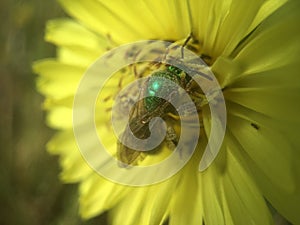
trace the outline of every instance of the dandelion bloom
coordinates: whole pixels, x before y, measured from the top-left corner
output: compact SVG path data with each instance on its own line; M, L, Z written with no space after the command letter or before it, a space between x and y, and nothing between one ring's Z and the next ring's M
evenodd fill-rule
M34 64L34 71L40 75L37 81L38 90L46 96L44 107L48 111L47 124L58 131L48 144L49 152L60 155L62 168L61 179L65 182L80 182L80 213L83 218L90 218L108 210L111 224L163 224L166 220L170 224L201 224L203 220L206 225L237 224L274 224L269 204L293 224L300 224L300 218L298 205L300 201L300 160L298 130L300 123L300 79L299 74L300 32L298 22L300 18L300 6L298 1L260 0L249 1L243 0L206 1L202 0L178 1L142 1L60 0L61 5L72 18L57 19L47 22L46 40L58 46L56 58L42 60ZM72 127L72 109L75 92L85 71L97 58L108 50L119 45L141 40L165 40L176 42L185 39L193 33L193 51L207 63L215 75L223 91L227 110L227 121L226 134L218 156L205 171L200 172L198 168L210 127L210 113L205 106L201 112L204 128L194 155L184 168L167 180L150 186L136 187L126 186L112 182L100 176L88 166L77 147ZM109 118L102 114L96 121L97 130L105 129ZM114 95L119 91L118 82L113 82L108 92ZM106 143L112 149L116 148L115 138L107 137Z

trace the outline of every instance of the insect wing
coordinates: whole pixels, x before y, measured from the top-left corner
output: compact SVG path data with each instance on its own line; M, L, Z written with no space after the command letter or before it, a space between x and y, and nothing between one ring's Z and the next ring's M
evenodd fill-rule
M148 123L143 123L143 119L145 118L149 118L151 116L145 109L143 99L140 99L133 107L130 111L129 118L128 124L129 122L129 124L124 131L121 136L121 141L118 141L117 150L117 158L121 161L120 164L121 167L128 167L128 165L132 165L137 163L138 160L142 158L141 156L142 152L140 151L134 150L128 147L124 144L122 143L129 143L136 140L132 139L132 134L137 138L141 139L145 139L150 133L148 125ZM143 94L143 90L142 88L139 94Z

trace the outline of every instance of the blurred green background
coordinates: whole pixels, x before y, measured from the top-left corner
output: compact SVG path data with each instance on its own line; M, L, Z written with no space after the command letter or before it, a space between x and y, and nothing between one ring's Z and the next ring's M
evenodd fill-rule
M65 16L58 4L54 1L26 0L0 0L1 31L0 42L1 49L0 94L0 144L1 148L0 169L0 225L52 225L60 224L69 225L84 224L88 225L105 224L105 215L88 221L82 221L78 215L78 204L77 185L61 184L58 178L59 170L58 158L50 155L46 152L45 144L54 132L46 127L44 121L45 114L41 109L43 97L36 92L35 87L36 75L32 74L31 66L32 62L38 59L55 56L55 47L43 41L45 24L48 19Z
M78 215L78 200L77 185L63 184L58 180L59 169L58 158L50 155L46 152L45 145L54 131L46 127L44 122L45 114L40 107L44 98L35 91L35 76L32 72L31 67L32 62L39 59L55 56L55 47L43 41L46 20L53 18L66 16L59 6L56 1L24 0L0 0L1 27L0 36L1 55L0 61L1 65L0 78L0 144L1 148L0 167L0 225L56 225L60 224L67 225L102 225L106 224L106 214L87 221L82 221ZM278 224L287 224L284 219L274 212L274 217Z

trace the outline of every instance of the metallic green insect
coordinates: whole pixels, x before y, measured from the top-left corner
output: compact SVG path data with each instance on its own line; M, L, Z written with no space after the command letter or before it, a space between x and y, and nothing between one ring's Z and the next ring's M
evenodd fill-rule
M131 131L134 136L139 139L146 139L151 135L149 129L150 121L155 117L161 117L167 124L167 131L165 141L168 147L172 150L177 146L178 138L172 123L168 124L168 121L177 117L178 122L178 109L175 109L169 101L175 99L180 99L180 91L178 87L179 86L189 95L193 102L193 107L195 106L199 112L207 100L201 89L193 78L196 76L201 76L206 79L211 80L211 77L202 69L207 65L199 65L199 60L194 58L190 59L184 57L184 47L192 48L196 44L197 46L198 43L191 33L183 42L174 42L174 48L181 50L181 60L176 59L178 57L172 58L172 54L164 56L169 59L176 61L175 65L180 65L180 68L167 64L160 64L160 69L158 69L149 76L147 80L142 86L139 94L146 97L136 103L130 113L128 122L130 131L125 129L121 136L121 141L118 142L117 151L117 159L121 162L121 166L132 165L136 164L143 156L142 151L131 149L121 143L130 143L131 139L127 133ZM165 78L173 82L164 82L159 78ZM182 101L181 105L185 107L185 103ZM151 154L153 151L147 151L147 154ZM190 111L189 107L187 107L186 111ZM158 96L165 96L162 98L156 96ZM137 75L138 78L143 76ZM182 62L184 58L185 63ZM196 62L192 63L194 59ZM123 142L124 140L130 142ZM161 134L155 134L159 136Z
M179 86L189 93L197 101L201 101L202 95L198 96L193 89L193 79L183 71L180 69L171 65L166 65L164 69L159 70L152 73L142 87L140 93L144 98L136 103L129 116L129 128L135 137L139 139L145 139L150 136L149 123L155 117L159 117L163 118L167 117L171 114L176 116L177 112L168 100L180 95L178 88ZM136 164L138 160L142 158L142 151L131 149L119 142L118 141L117 153L117 157L123 166ZM175 148L178 141L177 135L173 127L170 124L167 128L167 132L165 140L169 148ZM122 135L121 139L122 143L126 138L129 142L128 130L125 130ZM163 82L161 78L167 79L173 82ZM156 97L158 96L164 96L164 98ZM147 153L151 155L151 151Z

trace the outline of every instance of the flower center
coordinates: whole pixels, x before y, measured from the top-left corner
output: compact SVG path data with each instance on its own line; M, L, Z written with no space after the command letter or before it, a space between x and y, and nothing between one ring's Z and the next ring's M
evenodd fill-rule
M120 97L119 115L126 111L130 112L128 118L128 124L131 131L136 138L141 139L146 139L151 135L150 128L151 124L150 121L154 118L159 117L163 119L166 125L166 134L163 142L157 147L150 151L143 152L128 148L118 141L116 157L123 163L134 165L137 164L146 157L161 155L159 162L173 152L177 146L181 133L181 123L182 119L186 121L193 121L193 117L197 116L200 123L200 127L202 127L202 108L206 106L208 102L198 84L193 80L193 76L197 76L197 74L190 75L185 71L174 66L162 63L156 63L142 62L130 66L116 73L113 77L110 87L115 86L116 88L113 94L109 91L110 95L104 96L102 105L110 101L114 101L115 96L129 83L141 77L148 77L148 79L139 86L130 89ZM185 43L185 47L192 51L198 55L201 50L201 46L198 41L192 39ZM181 99L182 92L186 92L190 97L192 104L189 104ZM198 68L196 64L190 63L191 71L203 70L203 65ZM201 55L203 60L207 63L212 59L206 55ZM176 85L164 82L161 78L171 81ZM176 102L179 107L173 106L170 102L171 100ZM126 132L123 130L122 139L126 138ZM106 111L110 112L112 108L110 104ZM193 132L193 124L191 124L191 135ZM191 112L196 108L197 114ZM110 120L107 120L107 126L109 126ZM179 114L184 116L184 118L180 118ZM141 100L136 100L141 96Z

